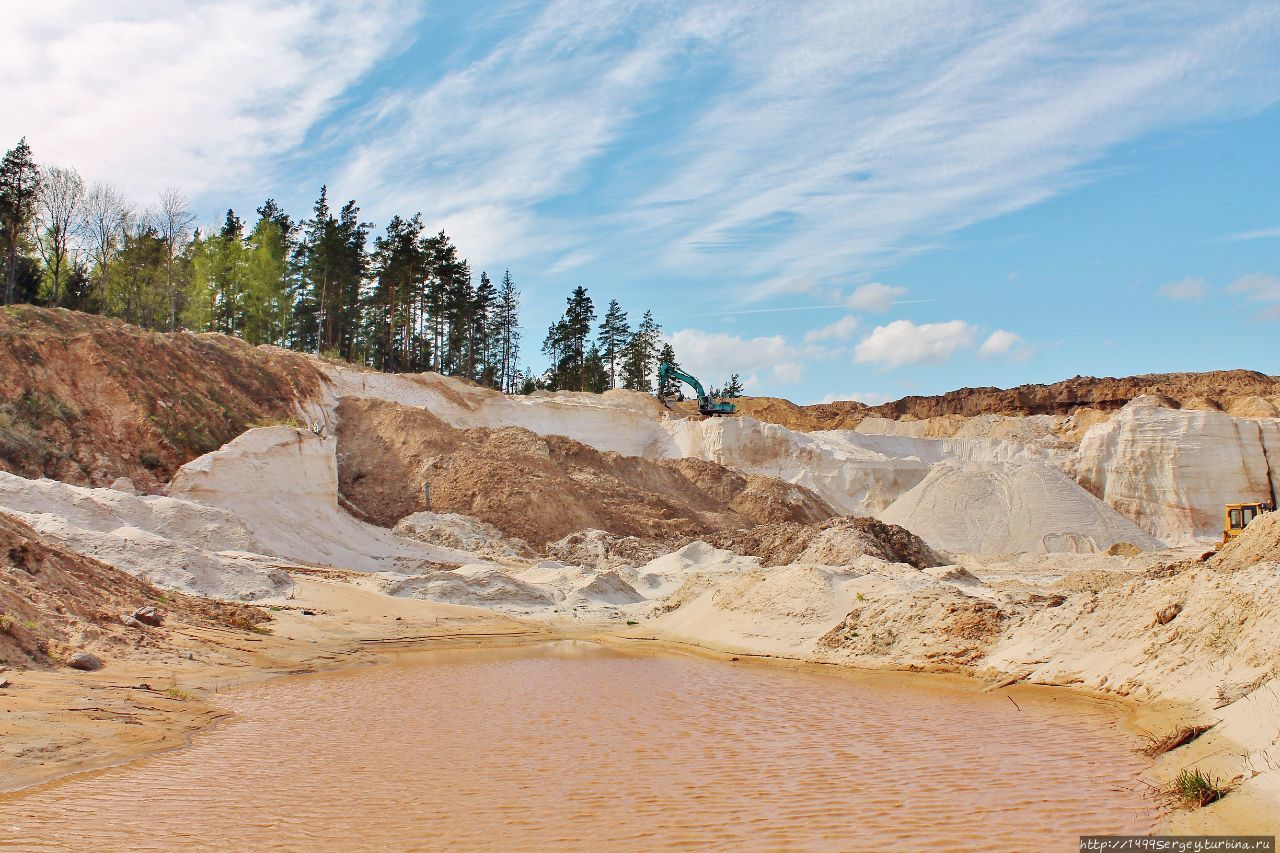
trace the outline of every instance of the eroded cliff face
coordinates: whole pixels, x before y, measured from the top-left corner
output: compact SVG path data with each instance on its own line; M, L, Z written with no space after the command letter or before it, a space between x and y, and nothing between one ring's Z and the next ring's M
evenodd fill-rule
M29 477L45 476L82 485L104 486L123 476L145 489L162 485L181 464L224 444L254 424L292 417L304 401L319 396L322 377L318 360L270 347L254 347L237 339L217 334L151 333L112 319L59 309L46 309L23 305L0 309L0 469Z
M1031 384L1008 389L988 388L966 388L934 396L910 396L874 407L850 400L804 406L774 398L748 398L738 401L740 413L802 431L856 428L864 419L917 420L940 418L970 418L993 414L1017 417L1040 415L1071 415L1083 410L1116 411L1141 396L1155 396L1168 408L1217 411L1245 418L1280 417L1280 379L1247 369L1196 373L1153 374L1119 378L1078 377L1051 384Z
M1212 411L1174 411L1163 406L1155 398L1143 398L1125 407L1109 420L1091 427L1084 435L1071 468L1082 485L1155 536L1174 545L1220 535L1224 503L1271 500L1274 486L1280 485L1280 419L1243 419Z

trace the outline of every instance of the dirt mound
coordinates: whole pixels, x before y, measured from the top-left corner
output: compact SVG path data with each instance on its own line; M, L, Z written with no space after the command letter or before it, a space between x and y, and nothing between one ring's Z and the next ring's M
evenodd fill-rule
M123 475L145 490L166 482L178 466L227 442L253 424L290 418L299 402L317 397L323 379L313 359L271 347L257 347L219 334L153 333L107 318L58 309L12 306L0 310L0 401L0 468L29 477L46 476L72 483L105 486Z
M562 436L541 436L521 427L456 429L427 411L372 399L343 398L338 407L338 470L341 495L374 522L389 527L412 512L450 512L475 517L532 544L542 545L593 527L618 535L667 540L776 522L816 523L836 513L808 489L761 477L743 475L716 464L693 459L655 460L600 451ZM430 489L430 507L426 506L425 485Z
M745 531L738 531L705 537L710 544L748 556L759 556L764 566L778 566L796 563L813 563L835 567L849 565L861 556L870 556L893 563L904 563L920 568L943 565L948 561L931 548L921 539L900 526L865 517L847 516L828 520L815 525L788 523L760 525Z
M598 529L589 529L574 533L546 546L545 550L548 557L567 564L600 569L608 569L623 566L638 567L668 553L671 549L664 543L631 536L620 536Z
M740 414L802 431L853 429L866 418L879 417L895 420L918 420L948 416L972 417L989 414L1019 416L1047 414L1069 415L1081 410L1116 411L1139 396L1154 395L1168 408L1211 409L1242 417L1269 417L1280 413L1280 378L1245 369L1199 373L1152 374L1120 378L1077 377L1053 384L1030 384L1008 389L986 387L961 389L937 396L911 396L873 407L852 400L802 406L774 398L742 398L735 401Z
M444 513L421 512L407 516L394 525L393 532L410 539L497 558L509 557L534 556L527 543L520 540L507 538L494 526L463 515Z
M1225 545L1209 562L1215 568L1227 571L1238 571L1262 562L1280 562L1280 512L1266 513L1252 521L1233 541Z
M927 669L963 669L984 658L999 638L1009 617L996 605L988 601L941 588L930 588L892 596L864 596L865 600L858 600L841 623L817 641L819 647L841 656L900 661Z
M46 539L27 524L0 513L0 665L42 667L60 664L75 650L92 649L104 658L134 653L135 649L163 643L168 627L176 623L247 629L271 618L259 608L197 598L170 591L165 592L108 565L72 552ZM164 627L141 629L124 625L122 617L145 605L154 605L165 615Z

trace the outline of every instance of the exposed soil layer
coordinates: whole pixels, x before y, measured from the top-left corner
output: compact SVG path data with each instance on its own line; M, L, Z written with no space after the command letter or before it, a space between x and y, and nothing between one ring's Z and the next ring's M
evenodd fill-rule
M961 389L937 396L911 396L877 406L848 401L802 406L778 398L750 397L735 400L740 414L803 431L855 428L864 418L879 417L895 420L917 420L946 416L973 417L986 414L1014 416L1043 415L1069 415L1083 409L1115 411L1139 396L1156 396L1166 407L1224 411L1240 417L1267 417L1280 415L1280 378L1248 370L1232 370L1197 373L1152 374L1121 378L1077 377L1053 384L1030 384L1008 389L986 387Z
M113 567L58 546L21 521L0 512L0 664L32 668L58 666L76 651L90 650L96 655L129 654L140 647L162 645L172 622L246 630L271 618L263 609L160 590ZM164 626L126 625L123 619L145 605L161 611Z
M815 525L784 523L760 525L747 530L729 532L707 537L710 544L745 555L760 557L763 567L780 566L795 563L814 563L831 566L849 565L862 556L871 556L892 563L904 563L920 568L939 566L947 562L945 558L931 548L920 538L901 526L885 523L872 518L848 516L830 519Z
M59 309L12 306L0 310L0 423L0 468L28 477L44 476L78 484L104 486L119 477L130 477L139 488L151 489L165 482L180 465L227 442L253 424L289 419L301 401L317 397L323 380L317 360L275 348L254 346L221 334L152 333L112 319Z
M836 515L834 510L809 490L767 477L740 474L717 464L696 459L654 460L603 452L561 436L541 436L520 427L456 429L424 410L371 399L343 398L338 407L338 465L340 494L373 522L389 527L411 513L427 510L471 515L531 544L542 545L593 527L616 535L665 540L780 522L812 524ZM424 486L430 485L430 507L426 505Z

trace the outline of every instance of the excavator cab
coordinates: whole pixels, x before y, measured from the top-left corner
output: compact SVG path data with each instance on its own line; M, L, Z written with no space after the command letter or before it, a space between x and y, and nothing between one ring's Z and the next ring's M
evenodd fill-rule
M670 381L682 382L690 386L696 393L699 411L703 415L708 417L732 415L736 412L735 404L725 401L714 399L706 392L701 384L695 377L680 370L664 360L659 365L659 391ZM659 394L659 398L666 406L668 401Z
M1222 544L1227 544L1239 535L1245 527L1260 515L1272 509L1269 504L1260 502L1226 504L1224 511L1224 523Z

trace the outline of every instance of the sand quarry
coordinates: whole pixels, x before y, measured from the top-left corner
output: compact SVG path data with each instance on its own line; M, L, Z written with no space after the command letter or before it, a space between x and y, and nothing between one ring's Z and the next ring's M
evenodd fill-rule
M291 411L177 467L168 482L142 483L114 475L120 466L104 456L88 485L0 472L0 512L12 579L0 597L0 705L6 710L0 774L11 788L172 744L219 713L206 699L220 688L278 674L367 663L382 649L585 635L619 643L677 644L723 657L965 674L1003 691L1050 685L1124 704L1138 726L1160 735L1181 725L1212 726L1205 735L1156 759L1149 776L1157 786L1188 766L1208 771L1233 787L1229 796L1201 810L1171 812L1168 826L1183 831L1275 831L1280 813L1280 516L1263 516L1232 546L1208 559L1226 501L1265 496L1280 478L1280 422L1267 400L1240 414L1182 406L1152 395L1072 414L862 419L855 428L801 430L747 416L707 420L664 409L652 397L628 392L507 397L434 375L392 376L306 359L319 378L297 388ZM79 672L64 665L76 654L90 654L102 668ZM162 612L159 626L131 617L142 604Z

